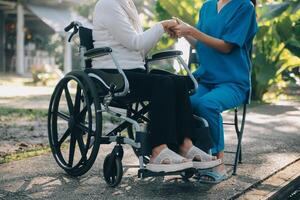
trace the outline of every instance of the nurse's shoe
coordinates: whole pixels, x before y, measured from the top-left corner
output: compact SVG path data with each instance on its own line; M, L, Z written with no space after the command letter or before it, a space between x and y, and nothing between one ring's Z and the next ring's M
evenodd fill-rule
M214 156L212 156L206 153L200 149L194 146L193 145L185 155L183 155L183 156L188 159L192 160L193 164L193 166L195 169L199 169L203 170L204 169L208 169L213 168L222 164L222 159L218 159Z
M217 184L221 182L230 178L226 170L226 168L224 164L223 164L216 167L209 171L198 171L198 173L196 173L195 177L200 183L213 184Z
M151 160L149 164L146 165L146 169L153 172L171 172L184 171L182 170L193 168L193 162L190 160L183 157L172 151L168 148L164 148L153 160Z

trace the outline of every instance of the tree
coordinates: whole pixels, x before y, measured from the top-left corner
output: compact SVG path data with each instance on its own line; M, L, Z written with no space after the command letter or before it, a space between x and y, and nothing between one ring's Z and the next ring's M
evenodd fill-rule
M182 19L184 21L192 25L194 25L196 22L198 18L199 9L203 3L203 1L195 0L187 0L183 1L179 0L159 0L157 3L157 10L160 18L163 19L168 19L174 16L174 17L178 17Z
M268 4L262 7L260 11L261 16L259 20L260 28L254 43L255 47L254 51L253 64L253 98L257 100L261 100L270 87L276 85L283 85L283 79L282 75L284 71L290 71L294 68L300 66L300 9L300 3L298 2L299 3L292 1L279 4ZM282 93L282 88L278 87L277 94Z

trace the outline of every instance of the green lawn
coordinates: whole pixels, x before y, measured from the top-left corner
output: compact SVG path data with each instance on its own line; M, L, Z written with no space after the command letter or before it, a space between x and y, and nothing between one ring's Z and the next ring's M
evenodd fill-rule
M48 110L29 109L20 109L12 108L0 107L0 119L3 118L8 119L12 119L12 120L20 118L25 118L29 120L33 120L39 118L43 118L47 117Z

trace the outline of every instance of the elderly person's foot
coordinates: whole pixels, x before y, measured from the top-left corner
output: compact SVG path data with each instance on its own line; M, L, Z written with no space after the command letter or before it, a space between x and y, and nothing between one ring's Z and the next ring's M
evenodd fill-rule
M192 142L189 138L186 138L180 148L180 154L184 157L192 160L193 162L193 167L196 169L209 169L217 166L222 164L222 160L221 159L217 159L217 157L209 155L200 149L194 146Z
M167 146L168 145L161 145L157 147L155 147L152 151L152 156L151 156L149 164L147 164L146 169L147 169L153 172L172 172L181 171L186 169L193 168L193 164L191 160L185 158L170 150Z

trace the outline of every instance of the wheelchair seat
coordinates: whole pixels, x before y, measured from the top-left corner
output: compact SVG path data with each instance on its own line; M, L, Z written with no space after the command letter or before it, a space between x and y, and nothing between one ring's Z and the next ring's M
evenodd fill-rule
M86 68L84 71L91 77L94 83L97 90L98 91L102 94L102 93L107 94L112 86L113 88L114 86L114 92L119 92L123 91L125 84L122 75L118 73L107 73L100 69ZM97 76L102 78L97 78ZM102 90L105 89L105 91Z

